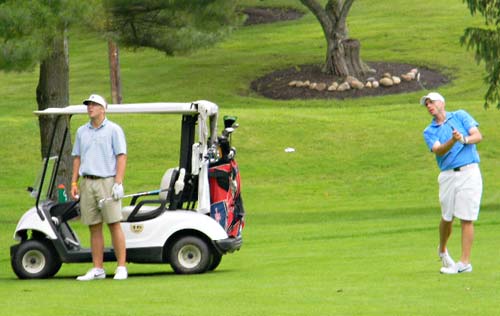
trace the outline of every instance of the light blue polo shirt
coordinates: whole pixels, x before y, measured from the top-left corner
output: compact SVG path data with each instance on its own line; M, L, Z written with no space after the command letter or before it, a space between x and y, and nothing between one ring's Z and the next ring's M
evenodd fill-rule
M432 151L432 147L437 140L442 144L448 141L452 136L452 132L455 127L463 136L468 136L470 128L480 126L465 110L459 110L454 112L446 112L446 122L440 125L436 123L435 118L431 123L423 132L424 139L429 149ZM447 170L473 163L480 163L479 155L475 144L461 144L460 142L456 142L450 150L442 156L436 155L437 164L441 171Z
M77 131L72 153L72 156L80 156L81 162L79 172L79 176L88 175L103 177L111 177L116 175L116 156L120 154L126 154L127 150L126 145L126 141L124 133L120 126L106 119L105 119L99 128L94 128L90 122L80 127Z

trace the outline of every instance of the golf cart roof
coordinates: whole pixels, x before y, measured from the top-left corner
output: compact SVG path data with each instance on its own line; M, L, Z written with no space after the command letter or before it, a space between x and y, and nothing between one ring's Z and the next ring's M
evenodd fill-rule
M204 112L210 116L217 113L218 109L217 105L208 101L197 101L189 103L170 103L166 102L150 103L115 104L109 104L106 112L109 113L133 114L142 113L187 114L196 114ZM40 111L34 111L34 115L64 115L87 114L87 106L83 105L72 105L61 108L50 108Z

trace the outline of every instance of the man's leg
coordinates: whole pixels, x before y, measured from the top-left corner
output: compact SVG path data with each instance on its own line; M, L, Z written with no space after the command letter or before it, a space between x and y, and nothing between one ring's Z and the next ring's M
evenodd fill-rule
M91 238L91 249L93 264L95 268L103 268L103 260L104 244L104 240L102 228L102 222L97 224L89 226Z
M472 246L474 237L474 229L473 222L471 221L461 220L462 234L462 252L461 259L460 261L465 264L466 264L470 263L470 259Z
M106 276L103 267L104 238L103 237L102 227L102 223L97 224L88 226L90 231L91 251L93 264L94 268L90 270L84 275L76 277L78 281L87 281L105 279Z
M126 247L124 234L120 224L120 222L115 222L117 223L108 224L111 234L114 251L117 258L117 265L120 266L125 266L126 264Z
M452 226L453 222L451 221L446 221L442 218L441 217L440 227L439 225L440 242L439 249L440 253L442 253L446 252L446 249L447 243L452 232Z

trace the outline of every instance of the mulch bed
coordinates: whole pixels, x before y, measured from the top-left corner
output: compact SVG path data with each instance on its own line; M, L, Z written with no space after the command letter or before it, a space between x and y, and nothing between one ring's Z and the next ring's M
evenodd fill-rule
M343 92L331 91L319 91L311 89L307 87L292 87L288 86L289 81L297 80L315 82L323 82L329 85L334 81L340 82L344 79L323 73L320 65L303 65L275 71L255 80L251 84L251 89L264 96L269 98L286 100L291 99L332 98L340 99L393 94L411 92L426 89L434 89L451 81L439 71L422 67L416 67L412 65L399 63L375 62L371 62L367 64L378 72L357 78L362 81L369 77L381 78L383 74L387 72L396 76L409 72L413 68L417 68L420 73L420 83L415 80L407 82L403 80L400 84L389 87L381 86L377 88L351 89Z
M300 18L305 14L301 12L294 9L288 8L277 8L255 7L250 8L245 8L241 11L248 16L244 23L245 26L267 23L271 23L281 21L291 20L295 20Z

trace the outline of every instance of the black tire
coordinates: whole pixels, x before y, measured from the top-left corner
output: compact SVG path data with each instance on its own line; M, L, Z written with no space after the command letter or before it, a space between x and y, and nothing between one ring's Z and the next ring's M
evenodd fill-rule
M212 255L210 264L208 270L208 271L212 271L216 269L219 265L222 259L222 255L216 252L215 251Z
M185 236L175 241L171 248L169 255L169 261L174 271L178 274L194 274L206 272L210 266L212 254L209 247L205 241L195 236Z
M36 279L52 277L58 272L62 264L60 259L52 245L49 241L41 240L34 240L33 239L21 243L14 254L12 255L11 262L12 267L16 275L21 279Z

